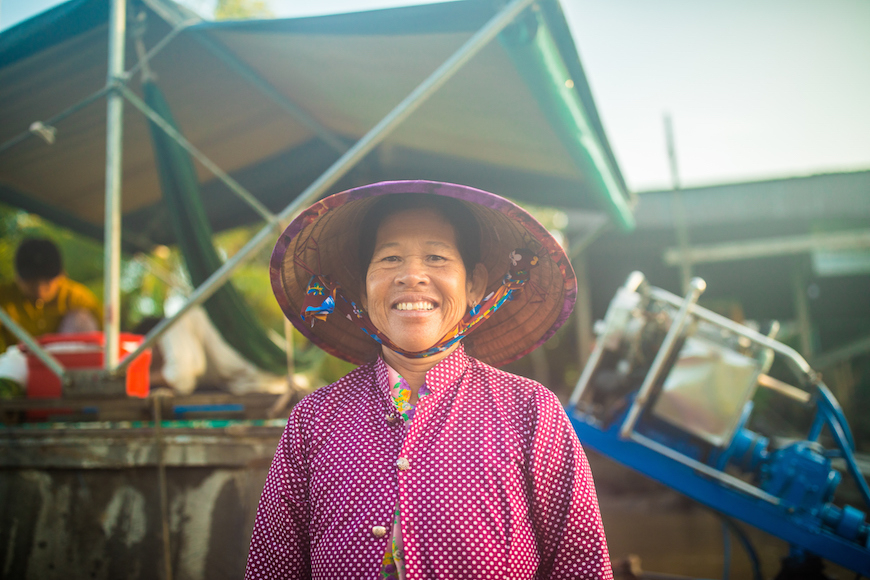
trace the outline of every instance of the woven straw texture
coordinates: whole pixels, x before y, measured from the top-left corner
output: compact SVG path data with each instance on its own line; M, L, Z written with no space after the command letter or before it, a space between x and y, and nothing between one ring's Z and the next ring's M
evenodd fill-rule
M358 364L374 360L382 347L365 334L352 322L336 312L325 321L316 321L312 329L299 314L311 274L298 264L303 263L312 271L324 274L339 285L350 300L358 301L364 280L364 272L357 260L361 223L369 207L379 196L421 193L451 197L461 200L478 220L481 236L481 260L489 272L487 294L499 286L510 265L509 253L518 248L529 248L539 255L539 264L531 270L531 279L512 301L503 306L463 340L465 348L470 355L494 366L500 366L520 358L544 342L565 322L573 307L576 296L576 279L569 260L555 239L530 215L512 202L491 193L460 185L426 181L399 181L377 183L336 194L317 202L296 218L278 239L272 255L270 270L272 288L284 313L300 332L326 351L340 358Z

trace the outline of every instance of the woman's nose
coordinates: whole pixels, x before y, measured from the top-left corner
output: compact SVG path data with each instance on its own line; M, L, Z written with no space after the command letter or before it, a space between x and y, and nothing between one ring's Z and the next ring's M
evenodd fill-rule
M404 285L411 286L428 282L428 275L424 264L419 260L412 259L404 262L396 278L396 282Z

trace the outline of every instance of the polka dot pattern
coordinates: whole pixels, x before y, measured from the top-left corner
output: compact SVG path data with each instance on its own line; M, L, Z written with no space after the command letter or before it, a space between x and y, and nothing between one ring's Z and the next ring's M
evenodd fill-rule
M246 573L248 580L273 578L352 579L376 580L390 536L389 531L397 498L402 508L402 531L409 579L613 579L592 476L583 451L556 396L538 383L500 371L465 355L461 347L428 372L425 380L432 393L420 401L407 435L390 397L386 365L381 359L358 368L340 380L304 398L293 410L273 460L257 513ZM408 459L408 469L396 468L399 457Z

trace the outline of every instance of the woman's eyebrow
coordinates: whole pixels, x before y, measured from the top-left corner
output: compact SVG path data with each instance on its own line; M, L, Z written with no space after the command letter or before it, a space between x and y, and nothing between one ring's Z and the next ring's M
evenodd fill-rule
M445 242L436 240L429 241L425 242L424 241L424 245L429 246L440 248L444 248L449 249L454 247L453 245ZM394 241L392 242L385 242L376 246L374 251L376 252L384 249L398 247L402 243Z

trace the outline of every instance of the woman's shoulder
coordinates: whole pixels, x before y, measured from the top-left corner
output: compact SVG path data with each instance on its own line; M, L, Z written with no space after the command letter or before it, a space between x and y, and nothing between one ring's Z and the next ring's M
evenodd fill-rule
M554 393L542 384L532 379L518 375L496 368L469 356L471 363L472 381L480 381L485 383L494 395L499 395L532 403L536 401L540 401L546 404L559 404L558 399Z
M328 408L342 407L359 398L361 388L371 385L373 380L373 363L367 363L353 370L339 380L319 388L304 397L294 406L294 410L297 414L322 413Z

